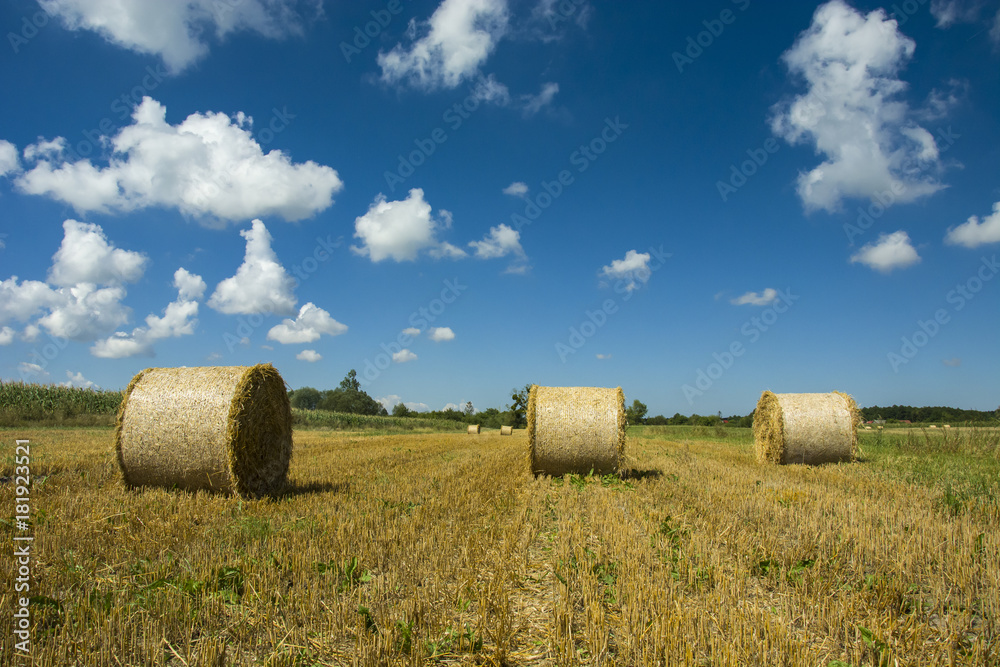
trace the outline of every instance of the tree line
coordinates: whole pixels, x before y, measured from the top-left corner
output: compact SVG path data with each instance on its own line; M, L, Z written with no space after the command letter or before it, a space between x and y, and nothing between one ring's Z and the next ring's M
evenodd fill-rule
M362 390L355 371L351 369L335 390L324 390L305 387L288 392L292 407L307 410L320 410L354 414L387 416L389 413L383 405ZM502 426L525 427L527 402L531 383L511 390L511 402L502 409L492 407L478 412L470 401L460 409L449 409L419 413L421 417L444 419L495 428ZM876 420L922 422L989 422L1000 419L1000 408L991 412L945 407L918 407L893 405L888 407L875 406L860 409L865 422ZM676 413L670 418L660 415L649 417L647 406L636 398L626 409L628 424L752 427L753 414L722 416L721 412L714 415L693 414L689 416ZM401 403L392 408L392 416L410 417L418 414Z

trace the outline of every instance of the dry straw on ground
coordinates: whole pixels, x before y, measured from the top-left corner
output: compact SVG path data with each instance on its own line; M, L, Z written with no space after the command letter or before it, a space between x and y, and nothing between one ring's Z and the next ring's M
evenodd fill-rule
M857 425L859 420L859 413L856 403L849 395L838 392L823 394L816 393L780 394L764 391L757 404L753 421L753 429L758 462L815 464L856 460L858 455Z
M472 434L479 435L481 430L480 425L469 425L467 431L468 434Z
M513 431L513 426L501 426L500 433L501 436L507 436L512 435Z
M213 490L248 497L267 495L280 489L286 481L292 446L292 418L285 383L276 369L269 363L255 366L174 368L151 368L138 373L128 386L118 414L116 433L117 456L126 484Z
M528 452L532 472L558 476L568 473L588 474L592 471L597 474L617 473L621 467L625 438L626 421L622 389L582 387L544 387L533 385L530 390L527 408Z

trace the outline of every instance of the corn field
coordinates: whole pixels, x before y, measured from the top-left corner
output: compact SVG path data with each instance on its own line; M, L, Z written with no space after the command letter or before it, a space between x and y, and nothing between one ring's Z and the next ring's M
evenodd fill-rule
M0 382L0 424L13 424L41 421L45 422L60 421L66 418L84 416L115 415L122 399L122 391L84 389L54 385L31 384L20 382Z

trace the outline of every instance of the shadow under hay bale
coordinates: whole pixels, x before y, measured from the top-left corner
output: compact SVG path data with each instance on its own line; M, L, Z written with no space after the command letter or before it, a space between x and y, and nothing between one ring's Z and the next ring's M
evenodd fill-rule
M469 425L467 429L467 434L472 434L479 435L481 430L480 425Z
M592 471L597 474L617 473L621 466L625 440L626 421L622 389L583 387L544 387L533 385L530 390L527 408L528 452L531 472L560 476L568 473L587 474Z
M775 394L764 390L757 404L753 420L755 448L758 461L782 464L816 464L858 460L857 426L859 421L859 411L853 398L840 392Z
M269 495L281 490L286 482L292 447L292 417L285 384L277 370L270 363L255 366L172 368L150 368L138 373L128 386L118 414L115 441L118 461L125 483L130 486L176 487L191 490L203 489L249 497Z
M501 426L500 433L501 436L508 436L512 435L513 431L513 426Z

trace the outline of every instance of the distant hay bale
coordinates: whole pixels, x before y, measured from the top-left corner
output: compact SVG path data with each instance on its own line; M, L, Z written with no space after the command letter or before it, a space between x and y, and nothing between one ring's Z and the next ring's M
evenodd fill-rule
M513 431L513 426L501 426L500 433L501 436L508 436L512 435Z
M864 430L872 430L872 428L873 427L865 425Z
M764 390L757 404L752 425L758 462L815 464L856 460L858 455L857 426L860 417L857 405L849 395L838 392L823 394L776 394Z
M623 391L620 387L614 389L585 387L544 387L533 385L530 390L527 409L528 451L532 472L560 476L567 473L588 474L592 471L596 474L607 474L620 471L624 447L626 422Z
M480 425L469 425L467 429L467 434L472 434L479 435L481 429Z
M950 425L946 424L942 426L944 427L942 428L949 429L952 427Z
M937 427L938 426L931 424L933 425L929 425L929 428L932 429L936 429Z
M117 456L125 483L131 486L175 487L192 490L205 489L247 497L259 497L279 490L286 482L292 446L292 418L286 386L278 371L269 363L253 366L173 368L151 368L140 372L131 380L119 409L115 436Z

